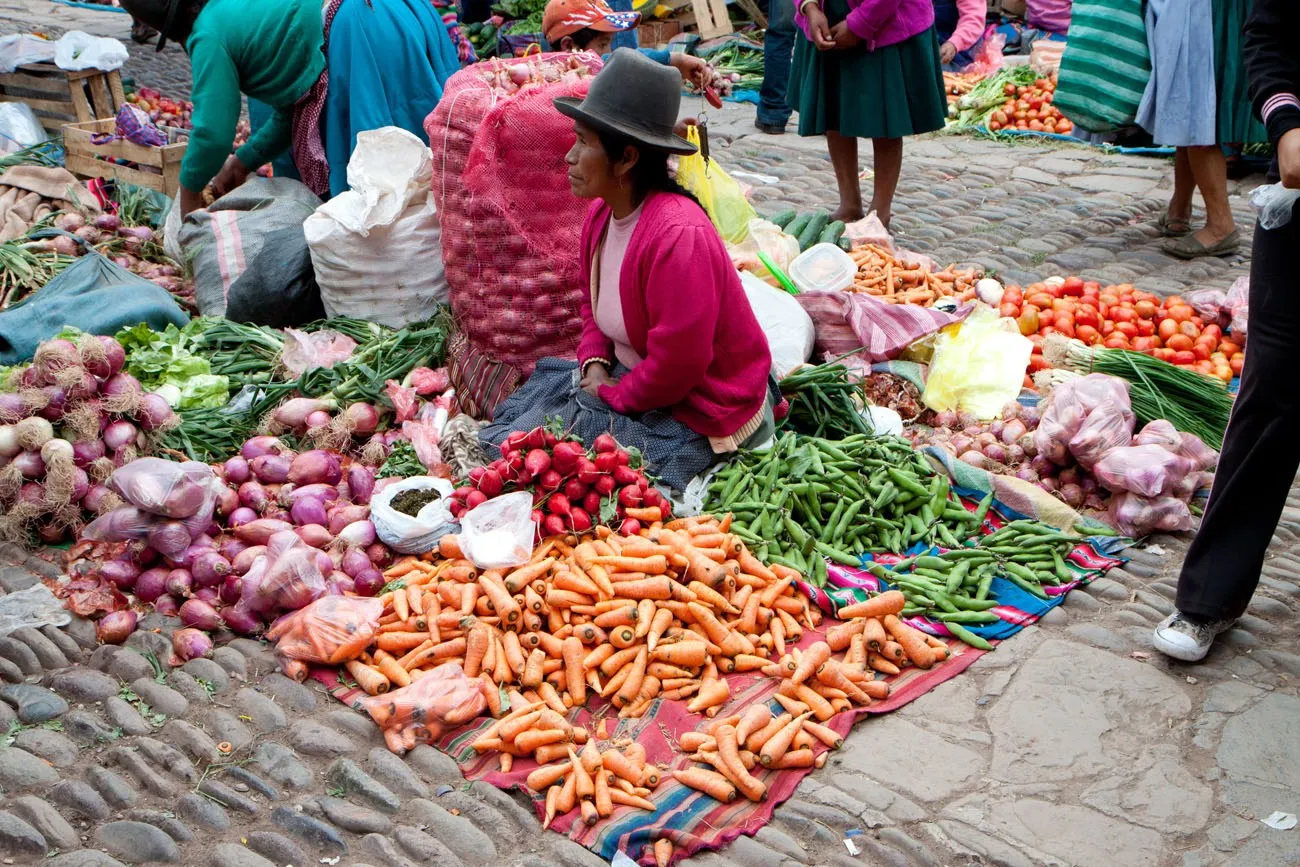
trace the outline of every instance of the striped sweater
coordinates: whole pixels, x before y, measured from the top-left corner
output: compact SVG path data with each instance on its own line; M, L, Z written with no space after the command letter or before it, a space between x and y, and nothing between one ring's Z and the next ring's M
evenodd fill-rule
M1300 127L1300 54L1294 41L1300 36L1300 7L1295 0L1256 0L1245 29L1244 54L1250 81L1250 95L1256 111L1267 127L1270 138L1275 145L1285 133Z

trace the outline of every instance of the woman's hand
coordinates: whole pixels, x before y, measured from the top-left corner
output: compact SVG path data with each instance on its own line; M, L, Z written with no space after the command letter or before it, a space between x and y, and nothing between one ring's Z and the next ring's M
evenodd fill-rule
M182 219L193 211L203 209L205 206L201 191L195 191L182 187L180 191L179 199Z
M211 183L215 197L220 198L232 191L244 183L252 172L232 153Z
M818 4L812 3L806 3L803 8L808 24L808 30L814 45L817 49L825 51L836 48L836 44L833 33L825 14Z
M588 366L582 378L580 385L584 392L599 399L599 388L604 385L614 386L618 382L610 374L608 368L602 364L596 363Z
M670 55L669 64L677 69L685 82L689 83L701 90L713 80L715 74L711 66L704 59L683 53L678 52Z
M1287 132L1278 140L1277 153L1281 180L1284 186L1289 189L1300 189L1300 127Z
M940 48L940 57L943 64L950 64L957 54L957 50L953 44L949 41L944 41Z
M847 21L842 21L834 26L831 31L831 36L833 40L833 47L841 50L854 48L860 44L862 40L848 26Z

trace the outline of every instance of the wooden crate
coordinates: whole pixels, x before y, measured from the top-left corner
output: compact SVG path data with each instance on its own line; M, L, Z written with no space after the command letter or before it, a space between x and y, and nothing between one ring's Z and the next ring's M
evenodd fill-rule
M672 38L681 32L681 22L674 20L665 20L663 21L650 21L640 24L637 29L638 42L642 47L651 48L660 48L666 46Z
M114 133L117 122L112 118L65 125L63 132L67 169L79 177L115 179L160 191L169 196L175 196L179 189L179 172L188 142L182 140L160 147L146 147L120 138L98 146L92 142L92 136L98 133ZM129 160L134 166L121 165L112 160Z
M31 107L47 131L56 137L65 124L114 117L122 104L126 101L119 72L92 70L70 71L60 69L52 63L22 65L13 73L0 75L0 101L23 101Z
M705 41L734 31L727 9L726 0L662 0L663 4L675 11L685 9L690 10L683 14L675 15L673 19L679 21L685 30L690 31L693 27Z

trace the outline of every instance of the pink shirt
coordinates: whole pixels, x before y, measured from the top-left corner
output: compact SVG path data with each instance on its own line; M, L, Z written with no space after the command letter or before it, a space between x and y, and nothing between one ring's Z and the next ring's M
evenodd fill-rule
M626 328L619 289L621 271L630 241L642 212L643 205L624 218L620 219L611 217L600 252L599 275L596 297L595 321L601 332L613 342L616 360L631 370L644 359L631 345Z
M975 45L982 35L986 24L987 10L987 0L955 0L958 11L958 22L952 34L948 40L958 52L966 51Z
M848 27L853 33L863 40L866 50L873 51L880 47L902 42L930 28L934 23L935 18L932 0L849 0L850 11L846 19ZM796 4L796 23L806 37L810 38L806 19L802 11L803 0L794 0Z
M1027 0L1026 22L1030 27L1061 35L1066 34L1071 20L1072 0Z

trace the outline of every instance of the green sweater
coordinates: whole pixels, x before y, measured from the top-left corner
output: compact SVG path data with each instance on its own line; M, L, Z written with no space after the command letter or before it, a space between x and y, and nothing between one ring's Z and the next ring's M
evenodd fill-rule
M274 107L274 116L236 154L248 168L260 167L284 151L290 143L293 106L317 81L325 68L321 0L209 0L198 16L186 45L192 68L194 110L188 148L182 164L180 180L185 188L200 192L219 171L230 152L241 110L241 93Z

